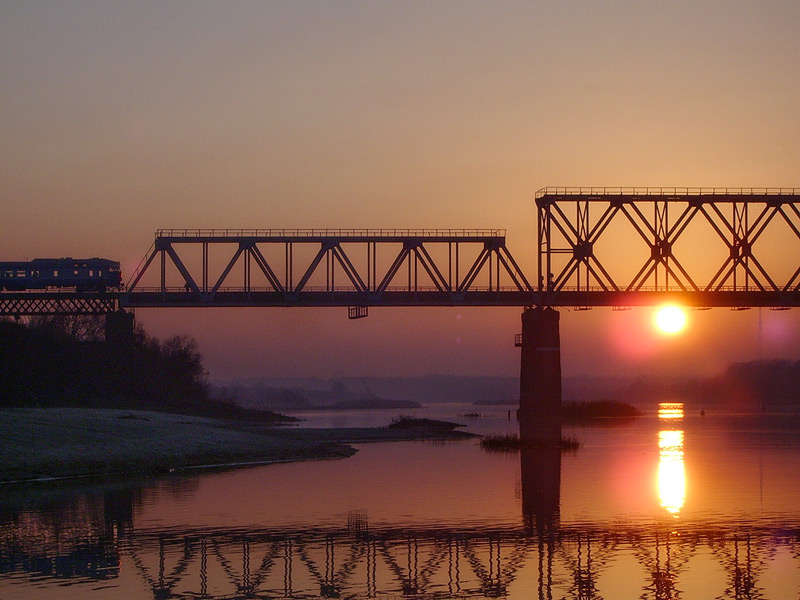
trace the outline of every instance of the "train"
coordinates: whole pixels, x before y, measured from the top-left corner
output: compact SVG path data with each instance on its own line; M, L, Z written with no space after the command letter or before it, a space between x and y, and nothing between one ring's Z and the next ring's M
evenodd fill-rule
M30 261L0 262L0 291L41 290L51 288L73 288L77 291L105 291L111 289L122 289L122 275L119 262L101 258L75 259L66 257L57 259L45 258L38 258Z

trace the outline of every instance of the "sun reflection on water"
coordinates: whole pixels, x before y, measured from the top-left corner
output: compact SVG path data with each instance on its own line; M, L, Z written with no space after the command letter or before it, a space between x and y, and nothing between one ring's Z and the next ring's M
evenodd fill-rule
M661 505L672 515L677 517L679 512L684 505L686 494L686 480L684 464L684 431L672 428L659 430L659 448L658 491ZM660 403L659 408L659 419L664 422L663 425L674 425L682 420L684 415L682 403Z
M684 415L683 403L660 403L658 414L660 420L679 420L683 419Z

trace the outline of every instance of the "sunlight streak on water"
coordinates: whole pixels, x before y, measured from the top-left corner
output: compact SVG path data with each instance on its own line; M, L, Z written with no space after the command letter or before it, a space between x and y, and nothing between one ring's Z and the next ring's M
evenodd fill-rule
M686 496L686 479L684 461L684 431L675 429L663 429L658 433L659 445L658 490L661 505L672 515L676 517L684 505ZM684 412L682 403L660 403L658 414L663 427L682 421Z
M661 504L672 515L677 516L685 501L686 493L686 479L685 475L683 447L684 436L682 431L667 430L659 432L659 452L658 487Z
M680 420L684 418L684 408L683 403L660 403L658 413L659 419L664 420Z

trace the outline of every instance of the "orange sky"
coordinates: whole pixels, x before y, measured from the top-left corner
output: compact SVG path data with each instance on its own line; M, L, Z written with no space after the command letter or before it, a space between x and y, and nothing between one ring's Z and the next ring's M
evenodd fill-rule
M103 256L136 265L161 227L505 227L510 249L528 273L534 271L535 191L543 186L799 186L800 6L795 2L458 2L426 3L327 2L5 3L0 6L0 146L4 149L0 172L0 258L10 260L57 256ZM343 310L139 311L136 317L158 336L181 331L198 337L213 378L243 375L378 375L438 373L516 374L518 355L511 342L520 325L518 309L384 309L359 322L348 322ZM712 372L731 360L800 355L798 313L762 311L760 331L758 311L692 313L689 334L667 340L642 332L650 311L619 313L599 309L562 315L566 373Z

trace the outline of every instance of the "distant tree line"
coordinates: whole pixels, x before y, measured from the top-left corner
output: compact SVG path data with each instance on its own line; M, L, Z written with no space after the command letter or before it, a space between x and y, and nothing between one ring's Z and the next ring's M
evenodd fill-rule
M800 404L800 361L782 360L761 360L748 362L732 363L720 376L703 381L702 394L719 402L735 406L745 406L779 404Z
M156 339L137 326L130 347L111 347L104 342L104 321L102 317L50 317L32 319L24 323L0 319L0 406L69 406L141 409L225 417L275 415L261 411L248 411L237 406L230 400L215 400L211 398L206 372L196 341L191 337L179 335L162 340Z
M636 378L613 393L618 400L637 404L670 401L687 401L700 405L713 405L741 409L754 409L777 405L800 405L800 361L777 359L732 363L720 374L707 378Z

